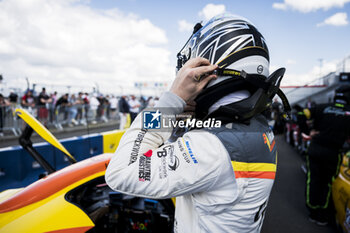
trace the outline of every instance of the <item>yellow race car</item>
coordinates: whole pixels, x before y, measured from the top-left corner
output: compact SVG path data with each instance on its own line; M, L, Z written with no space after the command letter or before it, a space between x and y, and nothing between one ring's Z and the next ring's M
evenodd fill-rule
M159 200L148 199L122 194L111 190L106 184L104 178L105 170L110 160L112 154L103 154L78 162L74 158L53 135L34 118L22 108L15 111L28 125L20 138L20 143L36 160L45 169L48 174L37 181L24 188L6 190L0 193L0 233L18 233L22 232L29 233L48 232L52 233L91 232L172 232L174 217L174 203L171 199ZM52 166L33 148L30 139L33 129L48 142L63 152L72 164L58 171L54 170ZM115 138L118 144L122 133L118 133Z
M350 232L350 151L343 153L343 157L342 164L340 167L340 171L337 177L333 182L332 189L333 199L336 211L336 222L340 229L344 232Z

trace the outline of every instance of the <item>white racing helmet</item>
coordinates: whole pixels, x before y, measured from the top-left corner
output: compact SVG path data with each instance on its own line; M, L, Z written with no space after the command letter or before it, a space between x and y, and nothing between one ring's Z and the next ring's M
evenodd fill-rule
M209 60L212 64L216 64L220 67L215 71L218 74L219 78L209 83L203 91L196 97L196 118L203 119L210 117L215 117L227 122L234 121L244 121L248 120L255 115L265 110L271 103L273 97L278 94L284 103L286 111L290 109L288 101L282 92L279 88L285 69L281 68L269 76L269 52L264 38L254 25L244 18L228 14L222 14L213 18L204 26L197 24L192 35L178 54L177 71L191 58L198 57L203 57ZM241 90L245 90L249 91L249 97L237 102L227 104L219 107L213 112L208 110L211 106L224 97Z

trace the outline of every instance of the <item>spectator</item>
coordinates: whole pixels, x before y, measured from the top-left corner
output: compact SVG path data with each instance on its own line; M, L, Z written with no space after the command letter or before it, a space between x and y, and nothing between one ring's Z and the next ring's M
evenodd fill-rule
M55 111L58 111L58 114L63 113L64 113L64 120L68 119L67 118L67 114L65 114L69 111L66 111L66 109L69 103L68 100L68 96L69 96L67 92L66 94L62 95L57 101L55 107Z
M106 109L109 103L107 99L101 94L98 97L99 104L98 109L98 118L105 122L108 122L108 119L106 117Z
M54 93L50 95L50 98L52 99L52 103L54 107L55 106L57 101L57 92L55 91Z
M28 110L28 112L34 116L36 114L34 110L35 104L35 99L31 90L27 90L26 94L22 96L21 101L21 105L23 108Z
M139 101L138 101L134 95L131 95L131 98L128 103L129 103L130 109L131 124L133 122L139 112L139 109L141 105Z
M90 107L89 95L88 93L84 93L84 95L82 96L84 104L85 116L84 116L87 122L88 118L88 114Z
M108 95L106 95L104 103L105 105L105 116L108 118L106 119L110 119L110 96Z
M119 100L118 105L120 117L120 122L119 129L122 130L123 130L126 124L127 120L127 115L130 111L130 108L125 95L123 95Z
M78 93L77 101L78 103L76 105L77 110L77 114L76 119L79 124L84 124L83 115L84 104L83 93L81 92Z
M18 95L12 91L11 90L9 97L8 98L11 105L13 104L16 105L18 100Z
M104 113L104 99L102 94L99 94L97 98L97 99L99 103L97 110L97 115L96 119L101 120L102 120L102 117Z
M8 97L9 102L11 107L11 111L14 112L18 105L18 96L15 92L11 91L9 96Z
M69 96L67 92L66 94L62 95L56 102L55 108L56 106L56 108L61 107L61 108L68 105L68 96Z
M3 131L3 127L4 127L6 111L6 107L10 105L10 103L4 98L2 94L0 94L0 136L2 137L4 136Z
M38 118L41 123L45 126L47 127L48 113L48 106L52 101L52 99L47 95L46 90L45 88L42 88L42 92L39 94L38 99Z
M31 90L28 90L24 96L22 96L21 101L21 103L22 107L27 108L34 108L35 106L35 100Z
M97 94L95 93L94 93L91 98L90 101L90 107L92 114L92 124L96 124L97 122L97 113L98 107L100 104L100 103L97 98Z
M72 127L74 123L74 125L78 125L78 122L76 121L76 117L78 113L78 105L80 105L83 103L74 95L76 94L72 94L69 100L69 107L68 112L69 110L68 117L68 123L69 127Z
M110 117L111 119L115 119L117 111L118 105L118 99L113 95L112 94L110 101L109 99L110 107Z
M55 108L57 100L57 93L56 91L50 95L50 97L52 100L52 101L49 105L49 113L50 123L53 123L55 120Z
M102 120L105 122L108 122L109 116L109 110L110 106L109 97L107 94L107 96L103 98L103 107L104 111L102 116Z

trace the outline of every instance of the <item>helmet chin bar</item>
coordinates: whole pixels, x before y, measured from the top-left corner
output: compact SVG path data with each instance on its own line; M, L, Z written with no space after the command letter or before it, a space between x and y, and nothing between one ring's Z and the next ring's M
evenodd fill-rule
M197 102L196 111L196 118L201 119L208 119L209 117L219 119L225 123L232 122L244 122L267 109L271 104L273 97L277 94L281 99L283 103L285 112L288 118L291 109L288 100L279 87L282 79L285 72L285 68L280 68L267 78L264 76L256 74L249 74L243 71L240 71L228 69L219 69L216 71L218 75L230 76L234 79L228 79L204 90L199 94L195 100ZM228 94L245 88L251 92L251 96L247 98L237 102L222 106L212 113L208 114L209 107L217 101Z

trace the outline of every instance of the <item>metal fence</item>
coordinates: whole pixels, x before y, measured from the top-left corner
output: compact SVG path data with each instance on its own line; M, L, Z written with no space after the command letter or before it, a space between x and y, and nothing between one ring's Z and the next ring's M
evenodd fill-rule
M9 106L0 106L0 136L7 135L13 135L17 136L21 134L21 130L24 128L24 123L15 113L15 108L22 108L26 110L40 121L44 125L48 128L54 128L61 130L66 127L73 127L81 125L94 124L111 121L115 121L119 119L119 114L114 110L110 109L108 105L101 105L97 108L93 108L89 105L59 106L55 107L51 104L33 107L22 107L17 104L12 104Z
M14 115L16 105L12 105L8 106L0 106L0 134L2 137L5 131L9 131L13 133L13 134L17 136L20 134L19 119L18 117Z

